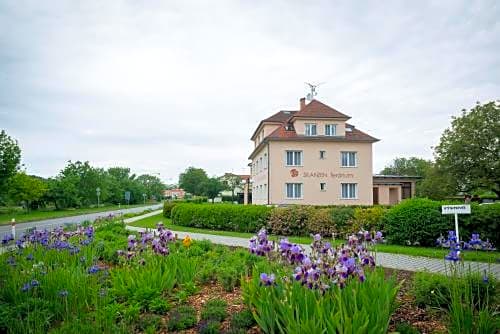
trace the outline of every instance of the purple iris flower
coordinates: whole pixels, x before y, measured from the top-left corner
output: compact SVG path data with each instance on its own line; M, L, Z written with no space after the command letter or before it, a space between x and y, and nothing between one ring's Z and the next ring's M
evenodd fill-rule
M29 253L31 254L28 254L26 258L28 261L32 261L34 258L33 254Z
M263 273L260 274L260 278L261 284L262 284L266 286L270 286L270 285L274 284L275 280L275 275L273 274L267 275L269 274Z
M35 280L32 280L30 284L32 288L33 287L36 287L40 285L39 281L34 279Z
M30 290L31 288L31 284L29 283L25 283L21 289L22 292L26 292Z
M96 265L91 266L88 270L89 275L90 274L94 274L98 272L99 272L100 268Z
M59 296L63 297L67 297L69 293L68 290L62 290L58 292Z

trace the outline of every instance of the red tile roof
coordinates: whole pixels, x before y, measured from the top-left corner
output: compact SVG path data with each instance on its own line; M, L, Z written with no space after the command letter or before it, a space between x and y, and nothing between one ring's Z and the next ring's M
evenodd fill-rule
M313 100L299 111L281 111L262 121L261 121L252 138L253 139L257 131L264 122L281 123L279 127L267 136L264 139L253 151L249 158L252 159L253 155L266 143L271 140L282 141L298 141L317 141L370 142L372 143L380 140L357 129L352 125L346 123L346 129L345 136L312 136L298 135L293 127L292 123L294 118L334 118L346 120L350 117L328 106L317 100Z
M305 105L302 109L295 113L294 113L293 117L316 118L337 118L346 119L346 120L350 118L350 116L344 114L317 100L312 100L311 102Z

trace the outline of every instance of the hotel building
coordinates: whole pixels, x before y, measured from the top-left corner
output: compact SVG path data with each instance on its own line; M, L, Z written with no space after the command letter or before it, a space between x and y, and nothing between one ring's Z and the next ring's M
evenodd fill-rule
M374 188L374 177L372 173L372 144L379 140L363 132L348 122L350 117L315 99L307 103L302 97L299 110L281 111L261 121L250 139L254 142L254 149L250 156L252 203L261 204L354 205L373 205L375 196L376 204L395 204L403 198L413 196L415 179L405 177L393 178L388 183L383 176L377 176L377 183Z

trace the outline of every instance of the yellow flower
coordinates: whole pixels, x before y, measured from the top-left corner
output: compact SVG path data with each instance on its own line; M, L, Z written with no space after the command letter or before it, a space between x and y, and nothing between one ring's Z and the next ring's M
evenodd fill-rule
M192 243L192 239L191 238L189 235L186 235L186 236L183 240L182 242L185 247L189 247Z

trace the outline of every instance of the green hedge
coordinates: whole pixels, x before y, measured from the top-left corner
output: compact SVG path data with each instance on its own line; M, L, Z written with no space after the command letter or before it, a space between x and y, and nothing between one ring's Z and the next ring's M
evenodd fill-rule
M335 233L340 237L344 237L348 234L355 233L362 229L373 231L382 230L389 242L402 245L411 244L426 246L434 246L436 239L442 234L447 236L447 231L454 229L453 215L441 215L441 205L450 203L434 201L427 199L416 198L406 200L397 205L389 208L382 206L326 206L322 207L314 206L295 206L270 208L256 205L210 204L191 204L177 201L172 204L165 204L164 215L170 214L174 224L220 230L247 232L254 232L264 226L273 234L282 235L306 235L319 233L324 236L330 236ZM500 233L498 233L500 221L500 203L484 205L472 204L472 215L459 215L461 239L468 240L471 234L475 232L479 233L482 239L490 239L496 246L500 246Z
M248 205L218 204L214 205L207 204L205 205L185 203L174 206L172 210L171 215L173 223L178 225L216 230L224 230L246 232L256 232L266 224L269 214L272 209L264 206Z

